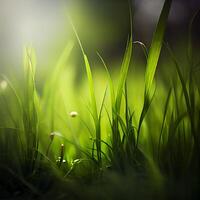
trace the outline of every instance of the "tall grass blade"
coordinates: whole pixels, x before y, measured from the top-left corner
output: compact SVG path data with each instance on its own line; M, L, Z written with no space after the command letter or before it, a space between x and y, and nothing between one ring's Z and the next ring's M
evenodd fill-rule
M152 92L154 78L160 54L164 36L165 31L168 17L171 5L172 0L165 0L163 8L161 12L157 26L155 31L153 37L148 56L145 77L145 86L144 99L144 103L140 117L139 122L137 134L137 140L136 147L138 144L140 132L140 131L142 124L150 105L155 90Z
M116 108L115 112L118 113L120 112L120 108L121 104L122 96L125 85L126 80L128 71L130 64L132 53L132 45L133 43L132 38L132 34L131 32L131 36L129 40L128 41L125 53L122 64L120 72L120 76L118 86L116 97L115 108Z
M96 136L96 141L97 155L99 166L101 166L101 152L102 154L101 147L101 132L100 123L100 119L101 113L98 118L98 113L97 109L96 100L94 89L94 84L92 75L91 68L87 55L86 55L79 37L77 32L72 22L71 23L72 27L75 34L80 47L83 55L85 66L86 71L87 75L89 88L91 101L92 115L92 116L94 120Z
M104 60L101 55L97 52L97 54L101 61L106 71L109 83L110 93L111 101L111 105L114 106L115 102L114 104L115 100L115 96L113 83L110 73Z
M37 156L37 151L39 143L38 131L39 121L39 113L40 109L39 102L39 98L36 90L35 81L35 73L36 59L34 50L31 48L27 48L25 49L24 60L24 68L25 82L23 108L23 117L22 122L25 141L25 145L27 148L26 152L25 163L31 163L26 165L31 167L28 169L28 172L31 172L34 168Z
M156 30L153 36L152 42L150 48L148 56L146 72L145 77L145 94L148 95L149 95L151 90L155 73L159 58L163 41L165 31L168 17L171 5L172 0L165 0L165 2L157 25Z

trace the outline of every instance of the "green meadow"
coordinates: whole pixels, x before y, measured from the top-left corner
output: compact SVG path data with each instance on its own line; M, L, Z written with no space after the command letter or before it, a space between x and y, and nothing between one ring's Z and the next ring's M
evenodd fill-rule
M73 18L68 18L73 34L72 39L67 42L54 67L47 69L45 74L41 75L38 68L37 53L32 45L25 47L23 54L23 66L16 74L4 73L0 75L0 199L125 199L192 199L200 199L200 103L199 62L195 55L199 53L199 49L193 48L191 29L198 12L194 15L188 28L188 41L184 41L183 45L187 52L187 56L183 62L177 54L182 48L173 48L165 38L168 18L172 1L165 0L151 40L150 47L146 47L144 43L135 40L132 18L134 14L131 9L127 11L130 15L130 30L124 43L123 55L109 67L110 61L99 52L95 52L97 62L91 62L87 52L87 48L81 40L81 34L73 23ZM82 58L79 70L74 65L75 54ZM134 54L136 49L140 49L143 54L143 63Z

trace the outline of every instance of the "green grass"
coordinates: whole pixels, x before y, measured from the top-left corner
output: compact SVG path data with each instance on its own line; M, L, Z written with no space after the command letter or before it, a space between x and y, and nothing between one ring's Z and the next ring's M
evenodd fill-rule
M196 68L196 62L192 60L192 51L191 38L188 46L189 58L189 65L184 74L179 62L169 45L163 45L164 35L172 0L166 0L162 9L159 20L154 33L149 52L143 43L134 40L131 20L131 30L119 72L114 77L101 55L97 53L101 63L101 69L96 75L94 69L90 62L76 30L72 23L76 40L67 44L54 69L47 74L47 80L42 88L42 92L38 92L36 72L36 57L33 48L26 48L24 54L24 79L14 84L5 75L1 75L0 90L0 184L0 198L31 199L29 198L44 199L50 198L57 199L120 199L172 199L176 198L187 199L199 199L200 177L200 90ZM69 59L73 53L73 46L78 43L83 57L85 74L80 87L75 84L75 69L70 66ZM156 71L162 47L165 47L165 59L173 68L173 74L167 74L169 82L165 84L161 81L155 82ZM132 68L138 68L131 62L134 55L134 44L141 44L147 61L145 74L132 74Z

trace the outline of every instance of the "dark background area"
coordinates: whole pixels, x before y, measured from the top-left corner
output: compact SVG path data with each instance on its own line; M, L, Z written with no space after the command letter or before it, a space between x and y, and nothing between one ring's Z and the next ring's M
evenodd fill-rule
M124 0L102 0L101 2L97 0L87 0L83 3L90 6L90 13L94 18L99 16L103 19L100 20L106 21L113 24L113 28L112 33L113 37L117 34L119 34L116 41L110 46L105 44L103 50L106 51L105 56L107 55L108 57L114 53L115 54L121 53L122 46L124 46L124 40L125 42L130 29L129 16L129 12L128 1ZM184 42L188 39L188 30L189 24L193 16L198 9L200 9L200 0L174 0L171 8L166 35L166 40L170 42L171 45L177 46L177 44ZM164 0L133 0L132 3L133 12L134 36L134 40L138 40L144 42L148 47L151 41L152 35L164 2ZM199 47L200 41L200 15L198 15L194 22L192 33L195 45ZM86 34L91 35L93 31L89 30ZM106 30L103 31L102 34L105 34Z

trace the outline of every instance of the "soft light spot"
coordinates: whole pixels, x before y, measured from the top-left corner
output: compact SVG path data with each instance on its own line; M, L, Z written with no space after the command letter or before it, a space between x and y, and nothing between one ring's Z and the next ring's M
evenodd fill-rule
M0 82L0 87L3 91L4 90L7 88L8 84L5 80L4 80Z

